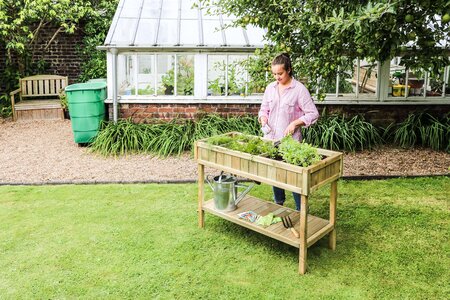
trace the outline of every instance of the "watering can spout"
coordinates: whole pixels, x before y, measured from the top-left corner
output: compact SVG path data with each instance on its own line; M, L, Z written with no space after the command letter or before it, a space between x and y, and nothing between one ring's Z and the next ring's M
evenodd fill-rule
M254 183L252 183L248 186L240 184L236 184L237 187L242 187L247 189L245 190L239 195L235 201L236 206L248 193L253 187L254 185Z

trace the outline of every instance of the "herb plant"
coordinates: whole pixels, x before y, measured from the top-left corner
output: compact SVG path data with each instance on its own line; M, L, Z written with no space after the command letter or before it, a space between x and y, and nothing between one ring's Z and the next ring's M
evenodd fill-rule
M321 160L322 159L318 152L316 148L307 143L300 143L292 138L293 137L289 135L282 139L278 149L284 161L288 163L304 167L307 167Z

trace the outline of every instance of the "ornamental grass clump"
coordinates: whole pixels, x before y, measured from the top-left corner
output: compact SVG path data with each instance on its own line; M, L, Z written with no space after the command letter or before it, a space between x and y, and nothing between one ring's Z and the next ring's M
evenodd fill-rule
M291 136L287 136L282 139L280 144L278 148L278 151L284 161L291 164L306 167L318 162L322 159L318 152L316 148L307 143L300 143Z
M325 112L314 125L303 129L303 136L305 141L321 148L333 150L341 150L353 152L357 150L371 149L382 143L380 129L365 120L364 117L358 115L351 118L347 118L343 116L335 115L327 115Z
M417 114L410 114L402 123L392 124L386 128L384 136L387 139L392 136L393 138L393 142L403 148L410 148L419 145L426 147L429 147L434 150L444 150L448 152L450 151L450 141L448 133L450 130L450 113L443 118L436 118L427 113L421 113Z

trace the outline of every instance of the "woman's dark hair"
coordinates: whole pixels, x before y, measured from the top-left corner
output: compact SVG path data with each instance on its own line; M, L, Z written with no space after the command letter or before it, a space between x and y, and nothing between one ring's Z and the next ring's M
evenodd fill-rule
M285 70L288 71L289 71L289 76L293 77L293 73L291 60L288 54L286 53L281 53L274 58L272 62L272 65L283 65Z

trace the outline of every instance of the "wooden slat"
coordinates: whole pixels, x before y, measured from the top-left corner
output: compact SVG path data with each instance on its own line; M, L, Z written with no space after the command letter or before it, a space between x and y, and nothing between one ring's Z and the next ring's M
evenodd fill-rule
M219 152L215 155L217 155L216 162L217 165L223 165L224 163L224 155L223 153L219 153Z
M274 180L273 179L268 177L267 172L268 166L266 164L259 162L258 165L258 170L257 172L258 176L266 178L270 180Z
M236 169L240 170L240 164L241 166L240 162L242 160L238 157L231 157L231 167Z
M50 92L51 94L55 94L56 93L55 86L55 82L53 79L50 83Z
M23 94L24 96L27 95L31 95L32 93L33 88L32 87L33 82L32 81L28 81L25 83L27 83L25 91Z
M20 94L22 94L22 95L26 93L27 86L27 82L22 80L20 80L20 86L21 90Z
M56 80L55 82L56 88L55 92L58 93L60 92L61 88L61 82L60 80Z
M259 174L258 173L258 163L253 161L249 161L249 171L248 173L255 175Z
M277 168L276 171L276 180L283 183L287 183L287 171L282 169Z
M44 83L43 80L39 80L38 83L38 94L41 95L45 95L44 87Z
M240 162L240 170L244 172L249 172L249 161L245 159L241 159Z
M297 183L297 173L291 171L287 171L286 178L286 183L289 185L296 185Z
M272 180L277 181L277 168L272 166L267 166L267 177Z
M247 178L264 183L277 186L281 188L290 190L297 193L302 194L302 190L301 185L293 185L295 186L280 183L274 180L267 179L267 177L260 176L250 173L243 172L226 166L222 164L213 163L206 160L203 160L199 158L197 162L206 166L234 174L240 176ZM297 176L300 177L302 176ZM300 181L301 183L301 178Z
M30 94L36 95L40 95L38 93L38 80L33 80L32 83L32 90Z
M50 92L50 81L48 80L44 80L44 92L45 94L49 94Z
M309 237L307 241L307 246L309 247L318 241L318 240L326 235L331 232L334 228L334 226L330 224L328 224L328 225L322 228L318 231Z

